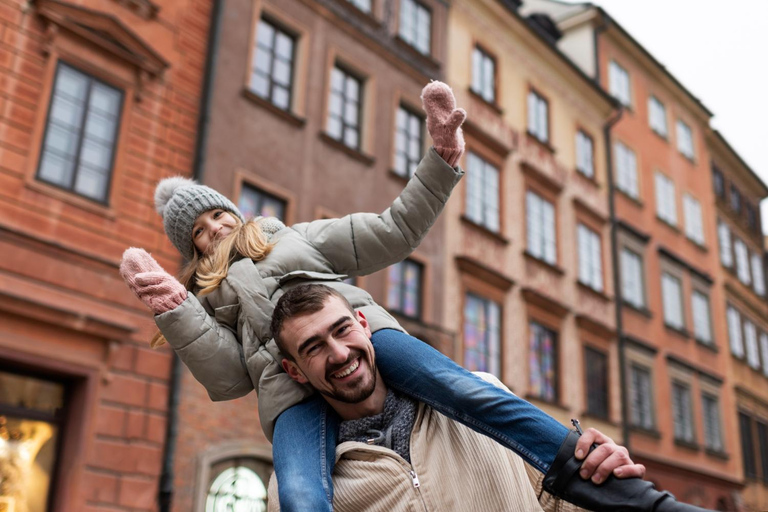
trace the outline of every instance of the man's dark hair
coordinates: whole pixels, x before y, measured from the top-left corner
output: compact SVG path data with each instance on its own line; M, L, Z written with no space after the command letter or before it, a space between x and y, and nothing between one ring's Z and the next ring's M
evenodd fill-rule
M354 316L355 311L344 296L333 288L319 284L305 284L291 289L279 299L273 313L271 324L271 332L283 356L292 361L295 359L286 348L281 333L285 321L299 315L315 313L321 310L330 297L336 297L342 301Z

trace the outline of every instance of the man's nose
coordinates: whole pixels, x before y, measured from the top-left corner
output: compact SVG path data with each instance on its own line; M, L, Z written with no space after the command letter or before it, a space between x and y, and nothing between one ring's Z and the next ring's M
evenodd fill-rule
M349 357L350 349L343 343L339 342L333 339L328 345L329 351L329 361L333 364L340 364L346 362Z

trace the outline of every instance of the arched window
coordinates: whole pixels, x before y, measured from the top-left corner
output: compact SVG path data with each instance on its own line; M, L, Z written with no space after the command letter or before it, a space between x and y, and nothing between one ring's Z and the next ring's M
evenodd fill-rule
M267 485L272 468L271 464L254 458L236 458L217 462L211 469L205 508L205 512L267 512Z

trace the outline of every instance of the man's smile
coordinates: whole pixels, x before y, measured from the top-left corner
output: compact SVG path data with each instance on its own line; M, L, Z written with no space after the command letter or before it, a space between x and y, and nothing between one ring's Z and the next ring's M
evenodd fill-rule
M338 380L344 379L352 375L359 368L360 364L360 357L356 357L348 366L337 372L332 373L331 376L333 379Z

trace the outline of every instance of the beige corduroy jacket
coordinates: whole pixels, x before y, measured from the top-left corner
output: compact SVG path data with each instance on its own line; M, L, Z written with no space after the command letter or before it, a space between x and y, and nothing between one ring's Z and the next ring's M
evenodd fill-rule
M336 452L337 460L333 475L335 512L544 512L576 512L582 509L542 491L543 475L512 452L484 436L450 419L427 406L420 404L411 436L411 465L390 449L356 442L346 442L339 445ZM279 504L276 479L273 474L269 486L269 512L279 512ZM502 383L489 374L478 374L483 378L505 389Z

